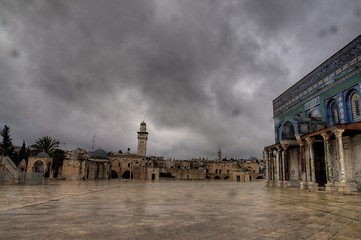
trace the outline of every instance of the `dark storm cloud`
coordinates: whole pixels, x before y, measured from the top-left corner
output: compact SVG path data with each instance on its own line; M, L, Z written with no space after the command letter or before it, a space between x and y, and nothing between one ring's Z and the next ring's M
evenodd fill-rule
M150 134L148 153L167 157L186 158L203 156L214 159L219 146L227 157L238 157L261 156L263 146L273 143L272 100L323 61L360 33L360 1L354 1L205 1L111 1L42 1L0 1L0 62L1 94L0 123L11 126L13 139L20 145L23 138L30 144L37 138L48 134L65 142L67 148L80 147L90 149L95 134L96 146L113 151L130 147L134 151L136 147L136 132L141 121L146 120Z

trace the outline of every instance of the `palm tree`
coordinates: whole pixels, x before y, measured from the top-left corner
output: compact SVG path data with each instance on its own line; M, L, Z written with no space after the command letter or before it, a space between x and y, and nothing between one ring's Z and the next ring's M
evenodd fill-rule
M59 144L59 140L55 140L48 136L46 136L37 140L31 147L36 151L40 152L44 152L50 155L54 150L58 148Z

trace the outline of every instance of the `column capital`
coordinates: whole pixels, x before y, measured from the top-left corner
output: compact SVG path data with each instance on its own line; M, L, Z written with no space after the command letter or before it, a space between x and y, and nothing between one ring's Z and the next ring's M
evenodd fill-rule
M305 139L308 144L312 144L314 140L314 138L310 137L309 137Z
M267 151L269 156L272 156L273 154L273 150L272 149L268 149Z
M268 157L270 150L269 149L265 149L264 151L264 155L267 155Z
M326 132L322 133L321 135L325 141L329 140L331 136L332 135Z
M301 147L304 146L304 141L300 139L296 141L298 142L298 143Z
M289 146L289 144L283 144L281 145L283 150L286 151Z
M345 130L343 129L336 129L332 131L333 135L334 133L336 137L342 137L342 135Z

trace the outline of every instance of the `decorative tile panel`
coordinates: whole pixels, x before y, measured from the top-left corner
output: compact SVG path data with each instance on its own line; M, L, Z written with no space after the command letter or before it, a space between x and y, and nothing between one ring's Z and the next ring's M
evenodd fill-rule
M346 70L351 72L354 67L352 66L359 64L361 61L361 35L354 40L342 49L295 84L288 90L282 94L273 101L273 106L274 116L276 116L283 111L299 103L297 102L286 106L287 101L288 102L296 96L300 96L304 99L313 94L317 91L325 87L335 81L339 74ZM323 80L324 84L318 84Z

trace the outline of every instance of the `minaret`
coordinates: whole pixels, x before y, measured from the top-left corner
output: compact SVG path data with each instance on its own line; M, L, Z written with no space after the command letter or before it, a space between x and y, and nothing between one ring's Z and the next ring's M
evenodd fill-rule
M221 148L219 148L218 153L218 161L222 161L222 155Z
M136 133L138 133L138 148L137 155L140 156L145 157L146 155L146 148L148 137L148 132L146 130L146 123L143 121L140 125L140 130Z

